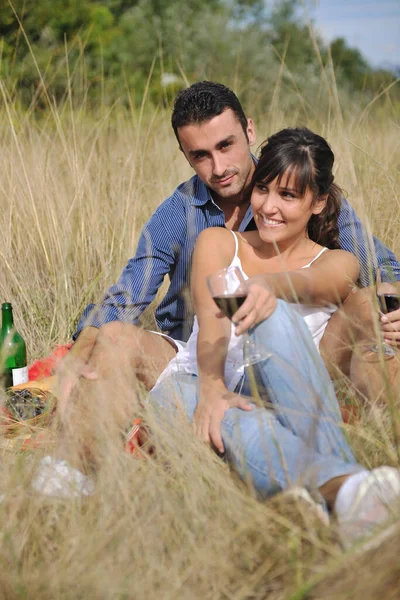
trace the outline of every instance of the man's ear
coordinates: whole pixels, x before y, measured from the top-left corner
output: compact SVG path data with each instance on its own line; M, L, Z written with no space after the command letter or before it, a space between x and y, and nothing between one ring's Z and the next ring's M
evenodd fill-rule
M318 197L317 201L314 204L312 208L312 213L316 215L320 214L324 209L326 205L328 194L325 194L325 195Z
M247 119L247 127L246 131L250 146L254 145L256 141L256 137L255 126L253 121L251 118Z

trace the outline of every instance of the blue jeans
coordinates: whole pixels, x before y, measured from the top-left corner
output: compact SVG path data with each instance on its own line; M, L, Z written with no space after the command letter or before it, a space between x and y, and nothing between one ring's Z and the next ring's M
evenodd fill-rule
M355 473L363 468L356 462L341 428L342 420L332 383L304 321L286 302L279 300L277 308L271 316L252 330L250 334L256 345L271 353L271 358L256 365L257 390L263 396L267 395L270 406L261 407L253 405L253 410L249 412L236 408L228 409L222 421L221 430L227 459L244 479L250 479L260 497L267 497L295 483L315 490L334 477ZM170 424L180 422L176 419L177 405L183 408L188 420L192 421L198 399L198 377L187 373L176 373L160 383L149 395L149 401L158 417L167 418ZM254 397L250 374L246 372L235 392Z

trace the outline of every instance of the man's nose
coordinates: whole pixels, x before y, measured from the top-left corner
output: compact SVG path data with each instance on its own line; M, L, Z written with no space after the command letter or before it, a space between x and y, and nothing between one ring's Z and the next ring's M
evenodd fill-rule
M225 174L226 170L226 163L223 156L218 155L214 155L213 158L213 172L214 176L221 177Z

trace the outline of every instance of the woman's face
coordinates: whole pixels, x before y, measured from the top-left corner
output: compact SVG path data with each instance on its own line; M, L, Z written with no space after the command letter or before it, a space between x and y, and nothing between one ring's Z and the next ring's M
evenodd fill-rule
M267 184L260 182L255 185L251 197L251 203L255 220L261 239L266 242L280 243L303 235L307 236L307 224L313 214L319 214L325 206L325 200L318 200L313 203L314 194L308 187L303 197L298 193L295 186L295 173L288 179L285 173L278 184L276 179Z

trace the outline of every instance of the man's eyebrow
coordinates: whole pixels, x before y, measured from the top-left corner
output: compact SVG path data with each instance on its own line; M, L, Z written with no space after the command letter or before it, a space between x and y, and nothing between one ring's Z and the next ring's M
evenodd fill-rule
M233 141L236 140L237 136L233 134L230 135L222 140L215 145L218 147L220 147L225 144Z
M215 147L218 148L222 147L224 145L233 141L237 138L237 136L233 134L232 134L227 137L223 139L218 142L217 143ZM209 152L205 149L199 148L197 149L189 150L188 153L191 156L195 156L195 155Z
M187 151L190 156L194 156L198 154L205 153L207 152L207 150L200 148L196 149Z

